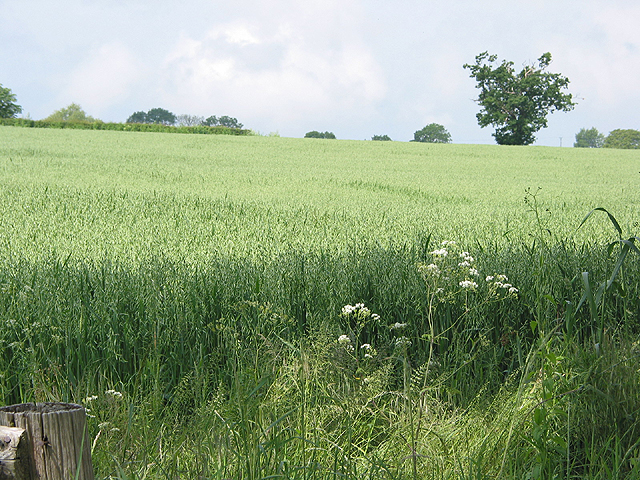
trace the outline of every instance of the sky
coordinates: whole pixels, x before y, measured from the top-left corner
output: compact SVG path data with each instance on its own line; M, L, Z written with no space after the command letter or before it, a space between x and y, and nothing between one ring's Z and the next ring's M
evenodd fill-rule
M548 128L538 131L536 145L571 147L580 128L596 128L605 135L615 128L640 128L640 3L636 0L261 0L56 0L0 0L0 84L14 92L25 116L38 120L72 103L80 104L87 114L105 121L123 122L134 112L160 107L177 114L230 116L261 134L276 132L285 137L302 137L310 130L331 131L340 139L368 140L374 135L387 135L398 141L411 141L414 132L431 123L443 124L455 143L493 144L493 127L479 128L476 82L462 66L484 51L513 62L517 70L549 51L554 59L548 70L570 78L569 90L578 104L573 111L550 114Z

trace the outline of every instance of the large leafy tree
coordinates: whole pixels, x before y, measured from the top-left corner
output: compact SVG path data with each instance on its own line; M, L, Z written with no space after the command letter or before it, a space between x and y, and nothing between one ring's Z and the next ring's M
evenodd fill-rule
M46 122L58 122L81 123L89 123L96 122L96 119L86 114L79 104L71 103L68 107L60 109L56 111L44 119Z
M573 146L575 147L588 148L599 148L603 146L605 140L605 136L601 133L599 133L597 129L595 127L588 129L582 128L575 136L576 140Z
M534 133L547 126L547 115L555 111L571 111L575 105L571 94L564 92L569 83L569 79L557 73L550 73L546 71L551 62L551 53L544 53L535 64L526 65L518 74L513 68L513 62L503 61L497 65L497 56L484 52L476 56L476 64L465 64L464 68L470 70L472 78L476 79L480 93L477 101L482 108L477 115L478 122L481 127L492 125L497 129L493 135L498 144L511 145L528 145L535 141Z
M147 120L147 113L143 111L137 111L139 112L134 112L126 121L126 123L141 123L139 124L149 123Z
M174 125L176 122L176 116L171 112L165 109L161 108L154 108L150 110L146 113L147 123L159 124L166 125Z
M606 148L635 149L640 149L640 131L632 129L617 129L610 132L606 138L603 146Z
M22 112L22 107L16 104L16 95L8 88L3 87L0 83L0 118L13 118Z
M431 123L422 129L415 132L413 142L435 143L451 143L451 136L444 126L436 123Z

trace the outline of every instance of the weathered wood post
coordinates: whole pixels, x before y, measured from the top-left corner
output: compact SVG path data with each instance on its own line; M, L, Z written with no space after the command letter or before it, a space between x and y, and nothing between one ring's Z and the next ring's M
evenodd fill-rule
M91 460L91 444L87 431L85 409L80 405L64 403L27 403L3 407L0 407L0 480L94 480L94 475Z

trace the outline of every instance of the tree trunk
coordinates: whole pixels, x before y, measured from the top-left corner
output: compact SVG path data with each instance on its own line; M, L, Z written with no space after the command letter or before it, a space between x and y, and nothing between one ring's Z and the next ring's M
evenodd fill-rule
M94 475L91 460L90 441L87 430L85 409L81 405L62 403L28 403L4 407L0 407L0 427L0 443L0 480L94 480Z

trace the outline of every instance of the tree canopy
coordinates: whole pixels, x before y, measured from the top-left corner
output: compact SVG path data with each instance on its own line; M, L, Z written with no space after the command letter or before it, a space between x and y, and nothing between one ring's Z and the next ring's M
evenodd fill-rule
M51 122L85 123L92 123L100 120L98 120L86 114L79 104L71 103L68 107L57 110L53 113L44 119L44 121Z
M415 132L413 142L436 143L451 143L451 136L444 126L436 123L431 123L422 129Z
M589 129L582 128L575 136L576 140L573 146L583 148L599 148L603 146L605 140L605 136L599 132L594 126L593 128Z
M310 138L331 139L336 139L336 137L334 133L330 132L325 132L311 131L306 133L304 138Z
M633 149L640 149L640 131L632 129L617 129L612 131L611 131L604 141L603 147L608 148Z
M373 141L391 141L392 139L387 135L374 135L372 138Z
M127 119L126 123L140 123L170 125L174 125L176 122L176 115L166 109L160 108L154 108L146 112L141 111L135 112Z
M215 116L210 116L204 120L203 125L210 126L224 126L230 128L242 129L244 124L239 123L237 119L232 117L226 116L217 117Z
M551 53L544 53L535 64L526 65L518 74L513 68L513 62L504 61L496 66L497 56L484 52L476 56L476 64L465 64L464 68L470 70L472 78L476 79L480 92L477 102L482 108L476 116L479 124L483 128L492 124L496 129L493 135L497 143L503 145L528 145L535 141L534 133L547 126L547 115L557 110L570 112L575 106L571 94L562 92L568 87L569 79L557 73L550 73L546 71L551 62Z
M17 99L15 94L8 88L3 87L0 83L0 118L13 118L22 112L22 107L15 103Z

